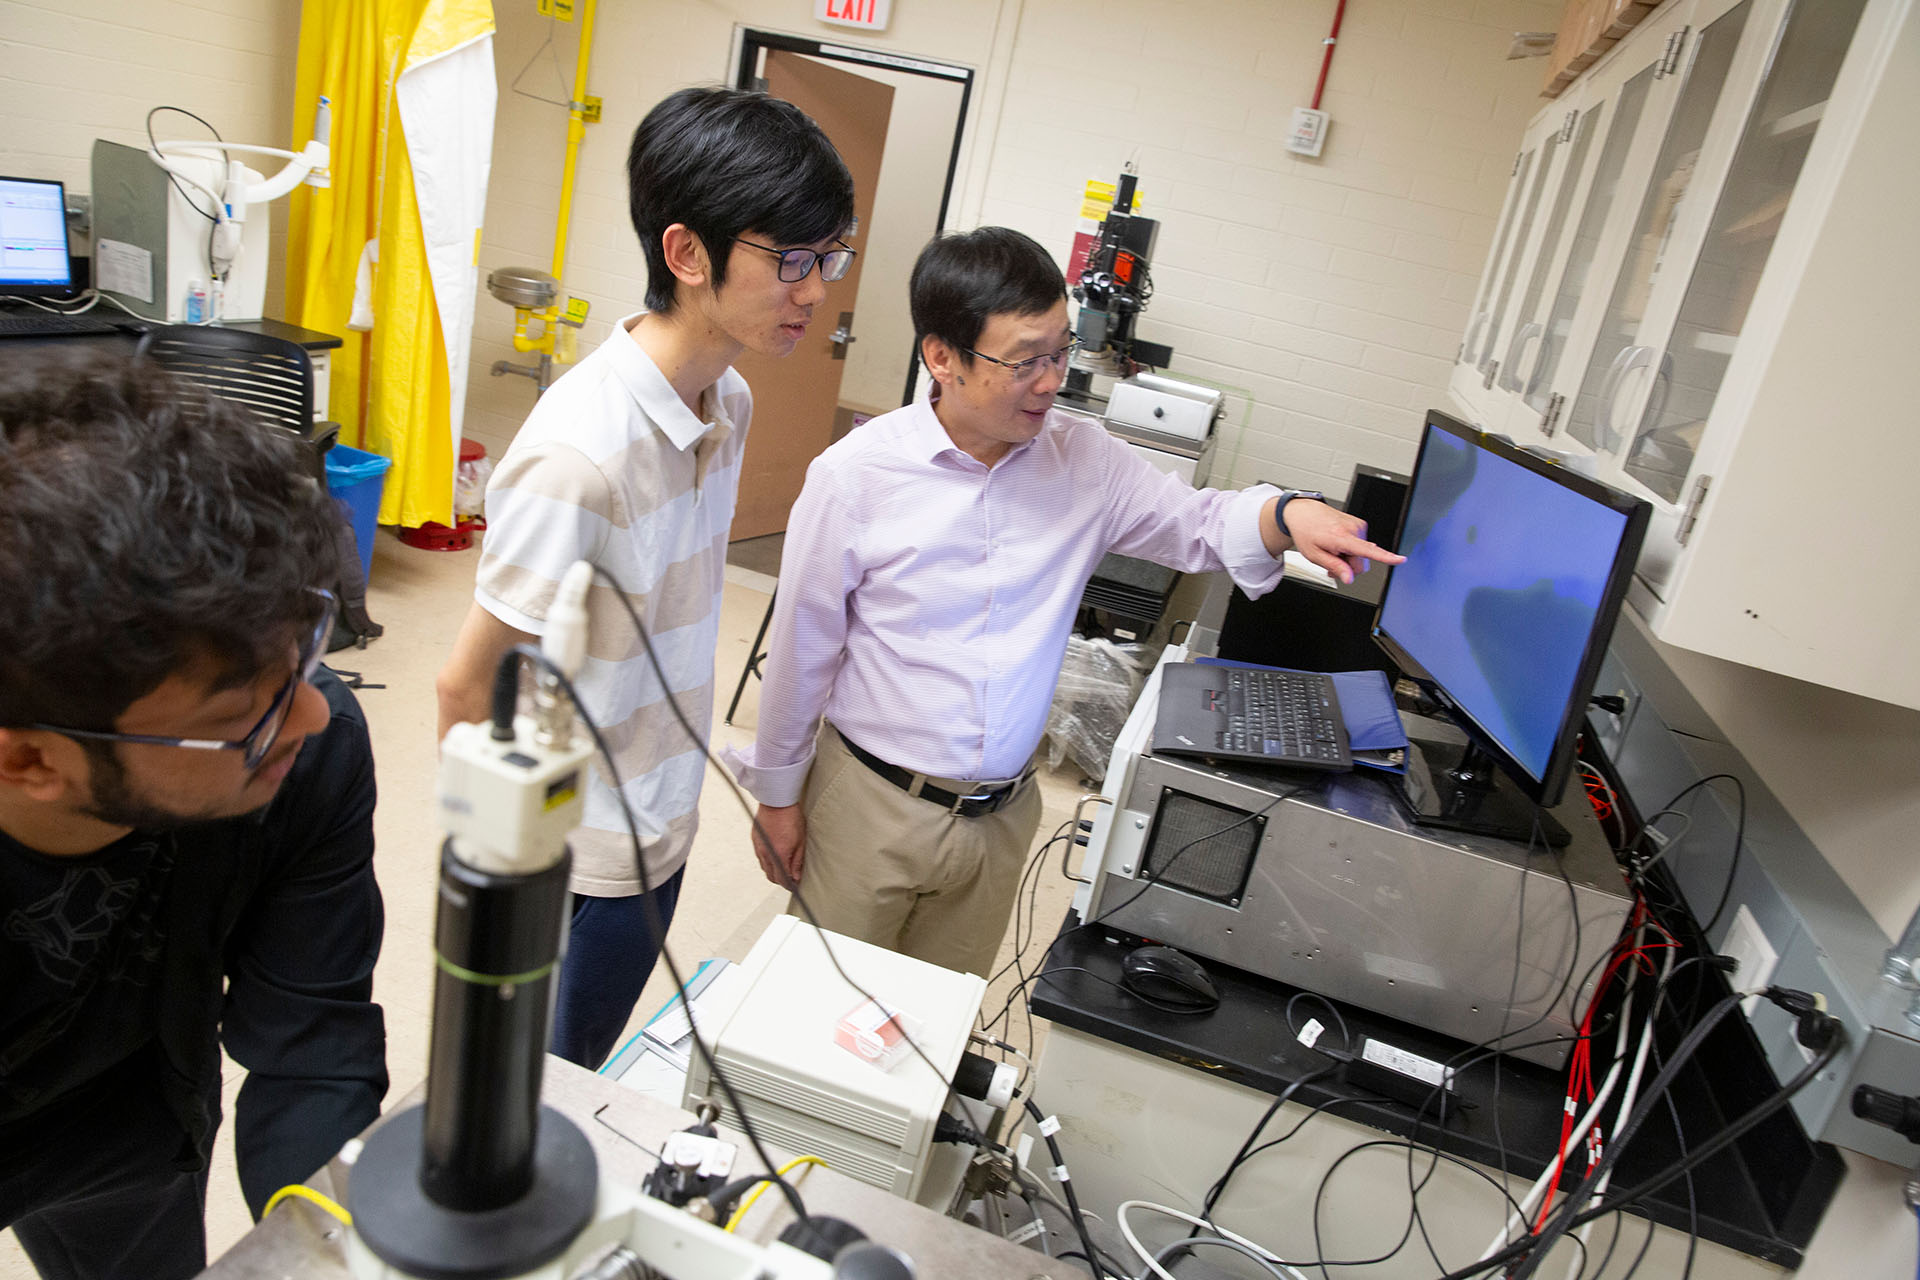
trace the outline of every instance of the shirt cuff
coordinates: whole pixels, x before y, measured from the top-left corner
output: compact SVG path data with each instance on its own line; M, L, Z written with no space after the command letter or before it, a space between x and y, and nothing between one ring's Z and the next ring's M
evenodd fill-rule
M810 744L802 759L792 764L782 766L762 767L752 763L748 753L730 746L722 747L720 757L722 762L734 775L737 781L762 804L771 807L784 807L799 803L803 795L806 779L813 762L814 752Z
M1273 589L1284 575L1284 561L1268 552L1261 532L1262 512L1267 502L1278 497L1281 491L1272 485L1260 483L1235 493L1225 518L1222 557L1229 575L1248 595L1256 597Z

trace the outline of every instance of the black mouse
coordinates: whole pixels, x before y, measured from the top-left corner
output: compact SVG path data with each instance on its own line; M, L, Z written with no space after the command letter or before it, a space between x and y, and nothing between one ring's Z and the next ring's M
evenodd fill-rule
M1217 989L1205 970L1197 960L1173 948L1161 945L1147 945L1131 950L1123 960L1121 986L1152 1006L1180 1012L1207 1012L1217 1007L1220 1001Z

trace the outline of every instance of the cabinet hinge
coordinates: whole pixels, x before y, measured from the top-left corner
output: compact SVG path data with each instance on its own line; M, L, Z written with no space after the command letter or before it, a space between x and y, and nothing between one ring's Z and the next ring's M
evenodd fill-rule
M1483 389L1491 389L1497 376L1500 365L1500 361L1489 361L1484 369Z
M1560 418L1566 402L1566 397L1559 393L1553 393L1549 399L1548 406L1541 425L1543 436L1551 437L1557 431Z
M1578 114L1578 110L1569 110L1566 115L1562 128L1559 133L1558 141L1563 145L1571 141L1574 134Z
M1684 27L1670 35L1662 57L1656 68L1655 80L1677 73L1691 28Z
M1680 545L1685 546L1696 523L1711 482L1711 476L1703 475L1697 479L1685 510L1681 518L1676 535L1676 542Z

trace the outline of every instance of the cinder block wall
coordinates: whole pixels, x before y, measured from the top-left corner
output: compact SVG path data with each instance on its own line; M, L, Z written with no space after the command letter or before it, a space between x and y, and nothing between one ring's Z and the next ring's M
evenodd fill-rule
M1284 150L1293 107L1309 105L1334 5L1224 2L1170 6L1147 0L1050 0L1026 5L1015 46L982 219L1019 225L1062 251L1071 241L1081 185L1092 176L1111 180L1130 157L1138 164L1146 214L1162 222L1153 270L1156 292L1136 332L1175 347L1173 368L1244 389L1213 476L1232 486L1266 478L1342 494L1356 461L1404 467L1424 408L1442 404L1448 367L1461 337L1524 123L1539 107L1540 62L1505 60L1514 31L1555 29L1560 6L1550 0L1400 0L1349 5L1321 107L1333 118L1322 156L1310 159Z
M180 106L202 117L228 141L291 148L292 97L300 22L300 0L0 0L0 174L62 180L70 192L90 193L89 159L94 138L144 148L146 115L154 106ZM283 302L287 200L269 204L272 251L264 313L278 316ZM178 114L162 113L153 119L157 138L195 139L209 136L198 124Z

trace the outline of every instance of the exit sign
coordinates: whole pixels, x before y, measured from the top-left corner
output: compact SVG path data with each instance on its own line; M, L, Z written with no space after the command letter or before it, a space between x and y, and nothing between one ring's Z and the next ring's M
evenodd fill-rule
M817 20L835 25L873 31L884 31L889 21L892 0L814 0L814 14Z

